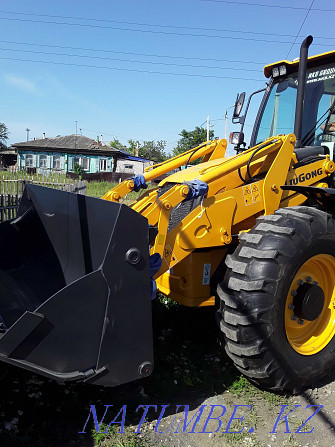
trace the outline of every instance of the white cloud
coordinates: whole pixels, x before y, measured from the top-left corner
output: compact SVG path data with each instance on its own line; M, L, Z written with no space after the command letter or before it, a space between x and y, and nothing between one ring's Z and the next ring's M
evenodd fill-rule
M30 93L35 94L40 94L39 90L35 84L35 83L21 76L16 75L12 74L7 74L9 75L5 75L5 81L10 85L20 90Z

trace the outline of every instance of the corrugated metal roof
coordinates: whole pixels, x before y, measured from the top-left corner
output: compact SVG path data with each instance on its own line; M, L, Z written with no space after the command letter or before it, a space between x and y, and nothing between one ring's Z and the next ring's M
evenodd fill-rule
M151 160L140 157L133 156L126 152L122 150L118 149L118 151L126 155L128 159L136 161L148 162L152 161Z

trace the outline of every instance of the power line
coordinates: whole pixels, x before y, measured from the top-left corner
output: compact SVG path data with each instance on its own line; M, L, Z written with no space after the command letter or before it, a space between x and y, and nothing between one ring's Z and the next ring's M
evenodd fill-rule
M0 50L5 51L19 52L28 53L49 55L62 56L73 57L94 59L127 62L133 63L150 64L154 65L175 66L180 67L203 68L209 69L228 70L241 71L241 68L231 67L218 67L203 65L184 64L170 63L161 62L145 61L114 58L98 56L83 55L63 53L47 52L42 51L26 50L2 48L0 46ZM254 69L250 69L244 68L243 71L254 72L260 72L260 70Z
M224 62L241 63L259 65L266 65L268 62L263 62L247 61L226 59L206 58L183 56L160 55L154 54L143 53L129 52L110 50L101 49L66 46L52 45L34 43L20 42L12 41L0 40L0 43L12 44L29 46L33 46L51 48L69 49L72 50L87 51L107 53L118 54L132 55L148 57L152 57L173 59L194 60L218 62Z
M250 2L244 2L229 0L198 0L204 2L223 3L230 4L243 5L261 7L266 7L284 9L299 10L303 10L307 11L309 8L304 7L288 6L281 5L275 4L271 5L267 4ZM335 9L313 8L312 11L314 11L335 12Z
M222 76L212 75L196 74L182 73L164 72L144 70L133 69L129 69L117 67L111 67L91 65L60 62L34 60L15 58L4 57L0 57L0 59L5 60L17 61L26 62L47 64L79 67L99 69L114 70L118 71L135 72L153 74L168 75L179 76L196 77L207 78L226 79L230 79L250 81L255 81L260 82L262 81L258 79L248 78L244 78L232 76Z
M28 13L9 11L0 11L0 13L18 15L38 17L44 17L60 19L67 19L82 20L94 22L114 23L141 26L164 28L196 30L208 31L227 32L242 34L264 35L268 36L291 37L295 38L295 35L289 34L268 33L259 31L248 31L232 29L208 28L192 26L182 26L174 25L158 24L137 22L133 22L113 20L102 19L83 17L70 16L54 15L44 14ZM319 36L315 36L315 38L324 39L330 39L334 40L335 38L329 37ZM292 9L299 9L306 10L309 8L302 8L286 7ZM278 6L272 5L273 8ZM270 5L262 5L265 6L272 6ZM319 10L323 11L322 9Z
M293 43L292 44L288 53L287 54L286 59L287 59L293 47L296 42L297 39L304 24L310 12L314 2L314 0L312 0L309 8L308 11L307 11L302 23L296 36Z
M286 41L279 41L264 39L247 38L241 37L224 36L216 35L200 34L188 33L170 32L164 31L144 30L128 28L120 27L115 27L99 25L95 25L75 23L62 22L38 20L0 17L0 20L15 21L32 23L36 23L60 25L82 27L105 29L119 31L123 31L154 34L173 35L179 36L200 37L226 39L249 41L266 42L271 43L288 44L292 42Z
M257 39L248 37L242 37L224 36L216 35L200 34L188 33L168 32L164 31L142 30L134 29L130 28L116 27L97 25L83 24L63 22L48 21L38 20L25 19L13 18L8 18L0 17L0 20L14 21L34 23L40 23L50 25L50 24L59 25L71 26L84 27L104 29L119 31L124 31L142 33L144 33L170 35L197 37L215 38L222 39L227 39L247 41L263 42L281 44L289 44L293 42L287 41L283 41L263 39ZM323 44L315 44L314 46L327 46L329 45Z
M38 17L45 17L59 19L66 19L83 20L91 22L95 22L112 23L142 26L164 28L196 30L208 31L229 32L241 34L267 35L268 36L291 37L295 37L295 35L289 34L268 33L257 31L248 31L232 29L206 28L202 27L170 25L135 22L101 19L82 17L70 16L54 15L44 14L28 13L9 11L0 11L0 13L18 15ZM325 39L335 39L328 37L316 36L314 37ZM300 8L303 9L308 9L306 8Z

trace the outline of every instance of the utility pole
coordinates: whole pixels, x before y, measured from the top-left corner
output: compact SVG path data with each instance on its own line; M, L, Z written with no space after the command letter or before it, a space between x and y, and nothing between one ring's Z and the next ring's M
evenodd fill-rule
M26 128L27 136L27 143L29 140L29 135L30 129L28 128Z
M209 141L209 130L210 122L209 115L207 115L207 141Z
M77 148L77 131L78 121L75 121L76 125L75 140L75 152Z
M228 116L228 112L227 114L228 110L229 110L235 106L235 102L234 104L226 109L225 116L225 138L227 141L227 130ZM229 157L229 148L227 145L227 154Z

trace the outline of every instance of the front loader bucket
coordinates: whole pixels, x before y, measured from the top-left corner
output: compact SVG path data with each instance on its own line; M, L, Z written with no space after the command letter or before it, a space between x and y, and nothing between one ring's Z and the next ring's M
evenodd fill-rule
M28 184L23 195L16 219L0 224L0 360L58 380L79 380L101 385L114 386L149 375L152 370L153 362L148 226L146 219L125 205Z

